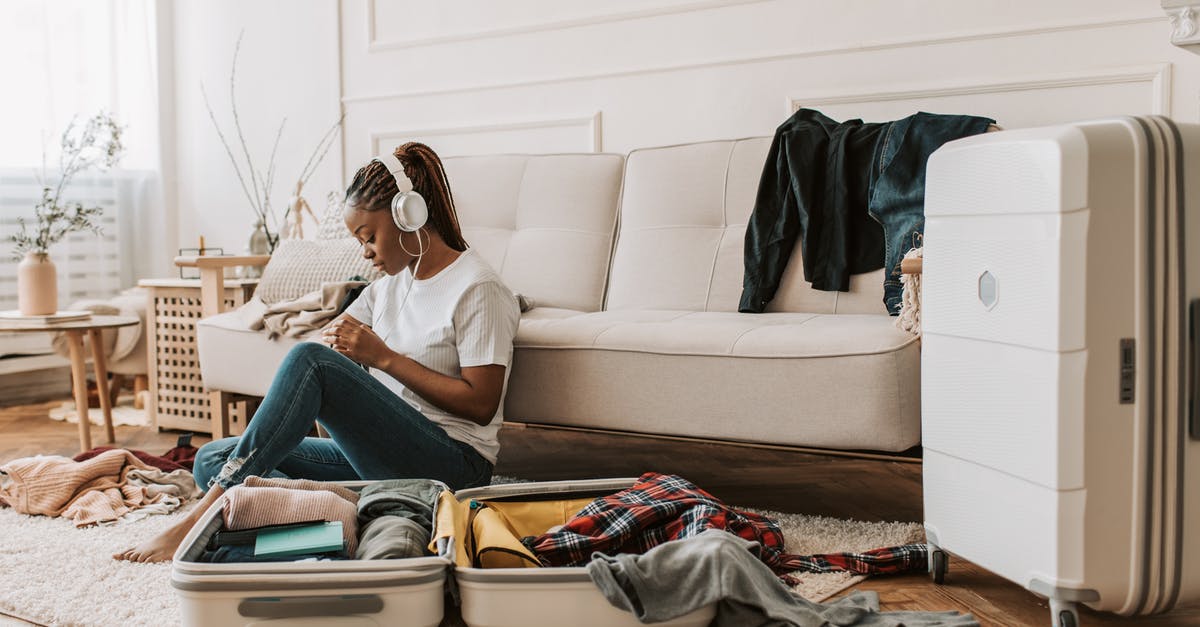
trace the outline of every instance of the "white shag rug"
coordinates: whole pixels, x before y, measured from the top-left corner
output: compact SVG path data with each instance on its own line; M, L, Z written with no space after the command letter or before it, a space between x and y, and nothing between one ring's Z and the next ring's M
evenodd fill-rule
M112 417L114 426L146 426L150 424L150 420L147 410L134 408L134 395L123 395L118 397L116 405L112 407ZM50 409L49 415L50 419L76 424L78 423L78 414L75 409L75 401L66 401L61 406ZM88 408L89 423L96 426L103 425L103 414L101 408Z
M784 534L786 552L799 555L845 552L858 552L925 541L924 529L920 523L889 522L877 523L786 513L750 508L741 508L770 517L779 524ZM866 577L845 572L823 573L798 572L791 573L801 581L792 590L811 601L820 602L849 587L866 579Z
M136 625L160 626L180 624L179 600L170 585L170 563L138 564L113 560L111 555L161 531L196 504L191 504L168 516L152 516L135 523L77 529L67 519L22 515L3 507L0 513L0 612L45 625L125 626ZM789 552L801 554L863 550L923 541L923 531L919 523L868 523L751 509L775 519L783 529ZM821 601L865 578L846 573L796 573L802 582L794 589L809 600Z

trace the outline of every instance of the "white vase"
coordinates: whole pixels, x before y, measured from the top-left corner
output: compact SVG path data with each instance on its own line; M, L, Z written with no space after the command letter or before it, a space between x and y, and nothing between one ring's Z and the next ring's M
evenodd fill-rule
M48 315L57 312L57 285L56 268L47 253L35 252L27 252L18 266L18 308L21 315Z

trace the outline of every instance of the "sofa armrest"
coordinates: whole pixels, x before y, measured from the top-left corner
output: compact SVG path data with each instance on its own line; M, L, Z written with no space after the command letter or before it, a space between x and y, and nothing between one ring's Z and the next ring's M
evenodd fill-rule
M173 262L179 267L194 267L199 269L201 282L201 307L202 317L208 317L222 312L224 308L224 272L226 267L257 266L265 266L270 259L270 255L254 255L214 256L177 256Z

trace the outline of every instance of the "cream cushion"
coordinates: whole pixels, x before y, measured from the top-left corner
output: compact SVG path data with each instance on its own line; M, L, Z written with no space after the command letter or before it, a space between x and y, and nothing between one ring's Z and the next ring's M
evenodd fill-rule
M250 330L240 311L234 310L200 320L196 325L197 355L205 388L255 396L265 395L279 366L289 350L298 340L281 336L272 341L266 332Z
M610 154L565 154L561 155L506 155L448 158L444 162L465 239L497 271L511 290L531 298L537 305L591 312L601 309L616 217L624 157Z
M736 312L742 289L745 229L754 206L759 180L772 138L764 137L738 140L714 141L631 151L624 178L620 225L613 259L606 309L659 309ZM775 298L768 306L767 311L827 313L886 313L882 300L882 270L852 277L849 293L815 291L803 278L803 266L798 242Z
M887 315L783 313L749 314L668 310L625 310L584 314L536 309L523 318L518 335L505 412L511 420L562 425L827 448L903 451L919 442L919 348L915 337L896 329Z

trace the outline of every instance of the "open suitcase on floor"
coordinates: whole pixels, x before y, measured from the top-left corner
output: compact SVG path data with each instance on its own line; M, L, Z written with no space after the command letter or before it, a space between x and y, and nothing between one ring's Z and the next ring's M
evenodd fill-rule
M1133 117L981 135L945 144L928 160L924 241L922 386L925 520L934 578L940 582L947 566L943 548L1051 599L1053 625L1077 625L1076 603L1124 615L1154 614L1200 598L1200 408L1196 403L1200 280L1200 128L1157 117Z
M564 625L587 627L615 627L640 625L634 615L610 606L583 568L526 568L519 566L523 559L503 549L504 539L477 537L469 531L476 516L503 516L520 528L523 510L537 509L541 519L530 524L543 527L548 503L558 511L556 524L563 524L591 499L631 487L636 479L603 479L495 485L443 494L435 510L437 555L410 559L256 563L209 563L197 561L213 534L221 529L223 499L216 502L188 534L173 559L171 582L181 600L182 620L186 626L281 625L397 625L435 627L442 622L447 588L454 590L463 622L469 627L558 627ZM700 627L710 623L716 610L710 606L662 624L672 627ZM480 558L471 560L467 544L485 545L495 550L474 552ZM344 486L360 491L369 482L340 482Z

